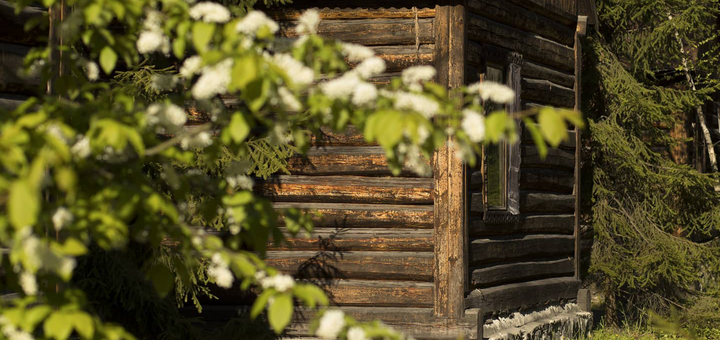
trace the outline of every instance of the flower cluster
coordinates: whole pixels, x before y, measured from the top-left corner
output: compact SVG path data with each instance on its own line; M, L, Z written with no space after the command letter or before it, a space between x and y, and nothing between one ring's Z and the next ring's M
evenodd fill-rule
M232 287L234 280L234 276L228 267L228 263L224 259L221 254L217 253L212 256L212 257L210 266L207 271L209 277L210 277L214 280L216 285L220 287L228 289Z
M479 94L481 99L485 101L489 100L499 104L507 104L512 102L515 98L515 92L510 88L505 85L488 81L482 81L484 82L479 82L469 85L467 89L468 93L475 94Z
M183 64L179 70L179 74L184 78L190 78L199 72L202 68L202 58L199 56L193 56L186 59Z
M71 147L71 153L76 157L82 159L87 158L92 152L89 139L85 136L79 134L77 142Z
M343 311L339 310L327 310L323 315L320 321L316 334L319 337L323 339L330 340L336 339L342 330L345 325L345 315Z
M395 103L394 101L394 108L400 110L411 110L419 113L429 119L435 116L439 110L439 104L435 101L425 96L416 93L400 92L394 94Z
M429 81L436 75L436 71L434 67L430 66L414 66L406 69L402 71L401 77L404 84L408 86L412 91L422 91L421 83Z
M302 14L298 20L298 24L296 28L296 32L301 35L304 34L316 34L317 30L320 20L319 11L312 9L306 11Z
M52 221L55 229L59 231L60 230L73 221L74 218L72 213L64 207L59 207L55 212L52 217Z
M310 84L314 81L315 75L314 71L295 59L291 55L284 53L277 53L269 59L279 68L286 72L287 75L291 76L294 84L301 86L306 86Z
M187 122L187 115L182 107L180 107L173 104L162 104L156 103L149 106L147 110L147 116L148 124L152 126L158 126L158 132L176 132Z
M268 276L264 271L259 271L255 274L255 278L264 289L268 289L272 288L279 292L285 292L293 288L295 284L295 280L291 276L283 274L277 274L273 276Z
M467 134L469 139L473 142L480 142L484 140L485 136L485 126L484 119L483 115L475 111L466 108L463 112L463 118L461 123L461 127L463 131Z
M143 24L144 29L140 34L136 43L136 47L139 53L144 54L160 51L166 54L170 52L170 42L168 37L163 32L161 27L162 21L162 13L155 11L149 11L146 16L146 19Z
M208 99L219 94L224 94L227 92L227 88L231 81L231 71L233 64L233 59L229 58L214 65L210 65L203 68L201 75L192 88L191 92L193 97L199 100Z
M259 11L253 11L249 13L238 22L235 28L238 33L242 33L248 36L254 37L257 33L262 27L266 27L272 34L276 33L279 29L279 25L274 21L266 16L263 12Z
M189 14L192 19L197 20L201 20L207 23L227 23L230 19L230 11L226 7L216 3L206 2L200 2L195 5L189 10Z
M191 149L202 149L207 147L213 144L213 141L209 132L204 131L196 134L187 135L182 138L180 142L180 147L186 150Z
M357 44L351 43L342 43L342 52L345 57L350 61L361 61L370 58L376 55L373 50L365 46Z
M0 332L9 340L32 340L34 339L32 335L11 324L7 318L3 316L0 316Z
M366 59L356 66L357 67L350 72L357 74L360 78L365 79L382 74L386 70L386 65L384 60L378 57L371 57Z

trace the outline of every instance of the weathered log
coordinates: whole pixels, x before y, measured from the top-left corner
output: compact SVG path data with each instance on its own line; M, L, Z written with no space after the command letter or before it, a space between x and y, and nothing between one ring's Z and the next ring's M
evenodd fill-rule
M557 148L571 150L575 150L576 146L576 132L573 130L568 130L567 133L567 139L562 141ZM523 127L521 138L522 143L528 145L535 145L529 129ZM539 125L535 124L535 126L539 128Z
M29 98L29 97L21 95L12 94L0 93L0 109L9 110L14 110Z
M408 228L433 229L433 205L387 205L365 204L319 203L273 203L274 208L280 210L290 208L306 209L321 214L313 218L313 222L316 227L344 227L383 228Z
M368 143L365 139L363 133L354 126L348 126L344 132L335 132L328 128L321 129L319 136L311 135L311 143L316 146L377 146L377 143Z
M386 72L399 72L408 67L422 65L432 65L434 62L433 54L434 46L433 44L424 44L417 47L413 46L371 46L377 56L386 61ZM354 67L359 63L355 62L349 62L350 67Z
M434 43L433 32L433 19L424 18L418 19L417 32L414 19L371 19L349 20L329 20L321 21L318 28L318 34L328 38L337 39L344 42L349 42L367 45L413 45L417 43L424 44ZM280 25L280 35L288 37L297 37L295 30L296 22L282 22Z
M258 182L254 188L260 195L268 197L275 201L282 202L316 202L339 203L379 203L402 204L432 204L433 200L432 195L433 180L429 178L362 177L358 176L296 176L283 175L271 177L267 180Z
M306 155L299 155L288 160L288 169L292 175L335 175L339 174L348 175L377 176L392 176L392 172L388 167L387 159L384 151L382 147L346 147L341 146L337 147L327 147L311 148ZM404 167L399 176L414 177L419 176L409 167ZM431 161L427 159L427 164Z
M329 296L332 303L337 305L358 306L367 306L390 307L396 306L409 307L432 307L433 287L432 283L401 281L381 281L359 280L339 280L334 284L324 287Z
M473 213L482 213L485 211L484 206L483 192L471 192L470 195L470 212Z
M283 272L292 274L298 278L335 279L376 279L387 280L432 281L432 268L433 256L432 252L320 252L295 251L268 251L266 260L267 264Z
M573 235L574 231L574 216L570 214L560 215L531 215L521 214L518 219L517 223L507 223L497 224L489 223L478 218L471 218L469 222L469 232L471 236L478 237L496 235L523 234L558 234Z
M474 14L468 14L468 38L476 42L492 44L511 50L522 53L525 59L546 64L550 66L557 67L563 70L572 72L574 69L574 53L573 49L566 46L527 32L522 31L494 21L484 18Z
M575 157L574 152L555 148L549 148L546 157L542 160L536 146L524 146L521 147L522 162L521 168L531 167L550 168L567 169L571 170L574 169L575 163Z
M558 70L550 68L535 62L525 61L522 68L522 75L525 77L546 80L570 88L574 87L575 79L574 75Z
M574 254L574 236L570 235L523 235L519 236L500 236L476 239L471 242L471 264L476 265L510 261L514 259L520 259L532 257L571 256Z
M433 230L425 229L410 230L396 229L364 228L315 228L309 237L287 235L286 242L276 245L271 245L271 249L276 250L284 249L291 250L317 250L340 251L419 251L433 251Z
M528 100L539 103L564 108L574 108L575 94L573 89L569 88L544 80L524 78L522 81L522 89L521 94L522 98Z
M368 82L372 83L376 85L386 85L390 84L392 78L398 77L402 76L400 72L396 72L392 73L386 73L378 76L372 77L368 79Z
M577 20L576 11L571 8L576 0L509 0L511 2L524 7L534 12L552 19L569 27L575 27ZM564 2L564 4L560 3L560 1Z
M4 0L0 0L0 22L2 22L2 34L0 34L0 41L5 42L29 45L39 45L47 43L48 32L46 27L45 29L36 28L28 32L25 32L24 25L31 20L37 20L42 18L47 15L46 11L40 8L34 7L25 7L19 14L15 15L15 4Z
M581 281L571 278L552 278L520 283L511 284L488 288L481 289L477 289L470 293L466 299L466 305L470 308L482 308L485 310L494 311L513 310L540 304L547 302L575 298Z
M484 287L495 286L503 284L562 276L573 276L575 264L572 257L565 257L567 258L544 260L515 262L513 263L494 265L471 269L471 282L473 287Z
M467 6L468 10L472 13L486 17L521 30L530 32L568 46L572 46L574 42L574 29L559 23L552 19L537 14L525 8L513 4L503 0L469 0Z
M293 6L294 7L302 7L302 9L292 8L283 8L271 10L267 12L268 16L277 21L282 21L297 20L304 12L308 8L317 8L321 19L323 20L360 19L398 19L402 18L409 19L413 19L417 16L419 18L431 18L435 16L435 8L430 6L426 7L419 7L415 11L411 8L376 8L370 7L366 4L362 7L351 7L346 3L342 4L349 7L343 8L335 8L323 7L318 3L313 2L312 6L317 6L319 7ZM336 6L340 3L335 2L327 5L332 6Z
M545 169L541 169L523 168L520 174L519 188L522 190L534 190L547 191L559 193L567 193L572 194L574 186L574 176L573 172L565 170Z
M0 43L0 92L6 92L31 95L37 92L41 83L41 78L39 74L31 75L24 77L19 74L23 67L24 59L30 48L26 46L13 44Z
M527 213L570 213L574 212L575 206L575 196L571 194L557 194L541 192L525 191L521 191L520 196L520 208L522 212Z

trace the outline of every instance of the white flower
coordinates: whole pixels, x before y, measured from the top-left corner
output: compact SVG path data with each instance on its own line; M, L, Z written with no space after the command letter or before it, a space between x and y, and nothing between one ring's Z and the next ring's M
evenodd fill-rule
M222 266L212 265L208 270L208 275L213 278L216 284L220 287L228 289L231 288L234 281L234 277L232 273L227 266Z
M342 43L342 52L346 57L349 61L362 61L369 58L373 57L375 54L373 50L365 46L357 44L351 43Z
M162 32L157 30L151 31L143 31L140 35L136 43L136 46L139 53L144 54L150 53L158 51L165 53L169 52L169 40Z
M9 340L35 340L29 333L23 331L11 324L7 318L3 316L0 316L0 327L1 325L0 331Z
M294 84L305 86L313 82L315 75L313 70L307 67L299 61L295 59L290 55L285 53L279 53L274 55L271 59L273 63L284 71L292 80Z
M192 7L189 11L189 15L195 20L202 20L207 23L224 23L230 20L230 11L222 5L214 3L208 2L200 2Z
M356 67L352 72L354 72L359 75L360 78L365 79L381 74L385 71L386 67L385 61L378 57L372 57L365 60L358 65Z
M294 287L295 281L291 276L282 274L278 274L270 277L265 277L260 280L261 286L265 289L273 288L280 292L284 292Z
M319 326L316 333L320 338L329 340L336 339L338 335L346 323L344 319L345 315L343 311L337 310L327 310L324 314L320 321Z
M368 83L361 83L355 87L352 96L352 103L358 106L363 106L372 104L377 98L377 91L376 87L372 84Z
M505 85L494 82L486 81L472 84L468 86L468 92L473 93L479 93L483 101L487 101L488 99L496 103L505 104L513 102L515 98L515 93L512 89Z
M278 87L278 93L283 104L288 110L297 112L302 110L302 105L292 93L285 87Z
M300 16L298 20L298 24L296 27L296 32L299 34L313 34L317 33L317 28L319 24L320 20L319 14L316 9L308 9Z
M348 72L342 76L323 83L320 86L321 91L327 96L331 99L347 99L354 92L356 87L362 82L355 73Z
M90 143L87 137L81 135L79 140L71 147L71 152L75 157L83 159L88 157L91 153Z
M278 24L274 21L266 16L262 11L252 11L246 15L243 19L239 21L235 28L237 32L245 34L250 36L254 36L260 28L264 26L268 28L272 34L276 33L279 29Z
M421 83L431 80L436 74L435 68L431 66L414 66L403 70L402 75L402 79L404 84L410 86L411 90L416 91L422 91Z
M76 265L76 261L74 258L68 257L61 257L63 258L59 258L60 263L59 264L56 268L58 275L65 278L70 278L74 269Z
M199 56L193 56L186 59L183 64L179 71L180 75L185 78L189 78L196 74L201 70L202 62L202 58Z
M410 110L415 111L421 114L426 118L431 118L439 111L439 104L436 102L424 96L418 94L402 92L395 93L395 100L394 107L399 110Z
M187 120L187 115L184 109L178 106L173 104L169 104L164 111L164 119L168 124L176 126L181 126L185 124Z
M233 63L233 59L227 59L215 65L205 67L202 71L202 74L193 87L191 91L194 98L197 99L208 99L219 94L225 94L227 91L227 87L230 83L231 79L231 70Z
M181 139L180 143L182 148L187 150L188 149L201 149L210 146L213 142L210 133L204 131L192 136L187 136Z
M430 133L425 125L419 125L418 128L417 132L419 141L421 144L425 142L430 135Z
M368 340L368 339L365 332L362 328L358 327L352 327L348 330L347 335L347 340Z
M467 109L463 111L463 118L461 123L461 127L463 131L467 134L470 140L477 143L483 141L485 136L485 127L484 118L481 114L477 112L472 110Z
M56 138L66 144L69 142L63 133L62 130L57 124L52 123L46 128L46 132L50 135Z
M99 70L98 66L95 62L91 61L87 61L83 64L88 80L92 81L96 81L99 77Z
M174 75L160 74L154 74L151 79L151 88L157 92L162 92L170 90L174 88L177 84L177 79Z
M147 112L149 125L159 125L171 131L176 131L187 122L187 115L184 109L174 104L162 104L154 103L148 107Z
M225 178L228 183L230 187L234 188L238 187L245 190L252 190L254 185L254 181L249 177L245 175L238 175L236 176L229 176Z
M259 270L254 274L254 278L258 281L259 281L265 278L266 276L266 272L261 270Z
M64 207L59 207L55 212L52 217L52 221L55 229L60 230L65 226L73 221L74 217L70 211Z
M150 31L160 31L162 23L163 18L163 14L160 12L155 10L151 10L147 12L145 21L143 23L143 29Z
M19 279L19 283L23 291L27 295L36 295L38 290L37 283L35 275L29 272L24 271L20 275Z

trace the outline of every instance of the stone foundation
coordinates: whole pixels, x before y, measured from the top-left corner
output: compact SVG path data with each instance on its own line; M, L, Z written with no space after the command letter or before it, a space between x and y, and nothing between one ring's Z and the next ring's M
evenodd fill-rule
M582 312L575 303L569 303L562 306L552 306L541 310L524 313L517 312L505 318L499 318L486 321L483 330L484 337L490 340L560 340L586 338L592 326L592 314L588 312Z

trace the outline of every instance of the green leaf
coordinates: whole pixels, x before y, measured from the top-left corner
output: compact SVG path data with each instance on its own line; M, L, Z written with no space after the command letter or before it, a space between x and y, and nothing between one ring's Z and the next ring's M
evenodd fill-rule
M538 122L540 125L540 130L543 136L552 147L556 147L564 140L568 139L567 126L563 118L556 109L549 107L545 107L540 110L538 117Z
M83 255L87 253L87 248L84 243L79 240L75 238L68 238L62 245L59 250L63 253L67 255L74 256L79 256Z
M265 103L268 96L271 83L267 78L260 78L248 84L243 94L245 100L246 100L248 108L254 112L259 111Z
M83 11L86 23L90 24L94 24L98 22L100 18L100 14L102 10L102 5L99 3L92 3L86 7Z
M275 292L274 290L265 290L256 298L251 308L250 315L251 319L253 320L259 316L265 308L270 298Z
M8 212L10 223L17 229L35 225L37 221L37 216L40 209L40 199L39 194L35 188L30 183L25 180L17 180L10 186L8 204Z
M193 44L197 50L201 52L205 52L215 30L215 26L213 24L202 22L195 22L192 27L192 38Z
M525 126L529 131L533 139L535 145L537 146L540 157L543 159L546 157L548 149L540 131L534 122L531 119L525 118L523 119Z
M229 125L227 128L233 141L237 143L243 142L250 132L250 128L242 113L240 112L235 112L232 117Z
M286 294L281 294L275 296L268 309L268 320L275 333L280 334L290 322L293 310L293 302L291 296Z
M117 59L117 55L115 51L109 46L105 46L100 53L100 64L104 72L109 75L114 69L116 65Z
M503 136L508 124L508 116L506 112L502 111L497 111L492 113L487 117L485 121L486 129L486 137L490 142L495 143L499 142Z
M24 313L21 326L25 332L31 333L40 322L44 319L52 312L52 307L45 305L40 305L29 309Z
M73 326L72 320L69 315L59 312L55 312L48 318L46 320L43 327L45 335L51 338L58 340L64 340L68 338L72 332Z
M401 112L393 110L382 110L371 115L368 119L364 132L367 140L376 140L387 150L392 149L403 138L404 124L403 114Z
M177 38L173 41L173 52L175 56L179 59L181 59L184 57L186 46L186 41L184 38L181 37Z
M258 65L254 57L248 56L235 60L232 71L232 81L229 87L229 91L236 91L244 89L248 84L257 78Z
M81 312L77 312L72 314L71 315L73 326L79 335L80 334L83 338L88 339L92 339L94 332L94 325L93 320L87 313Z
M165 296L173 289L174 285L174 276L168 267L162 264L156 264L148 271L147 276L151 281L155 289L161 297Z

